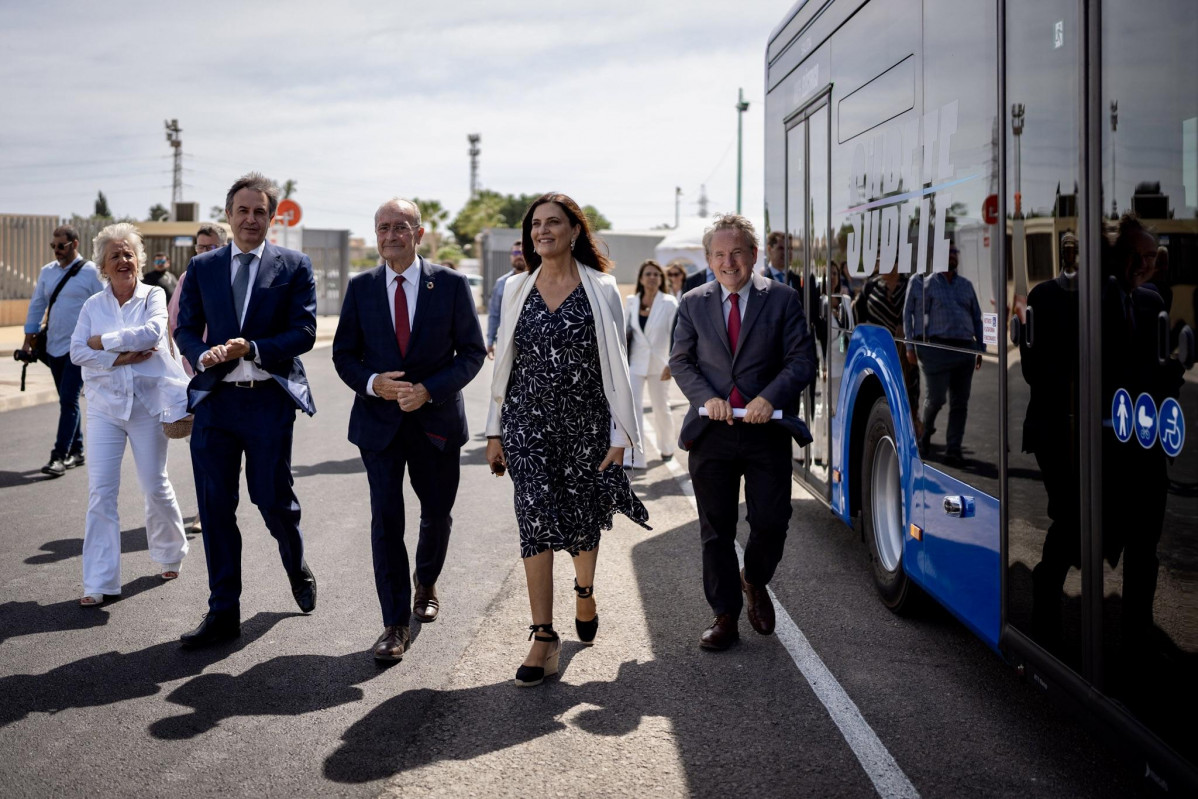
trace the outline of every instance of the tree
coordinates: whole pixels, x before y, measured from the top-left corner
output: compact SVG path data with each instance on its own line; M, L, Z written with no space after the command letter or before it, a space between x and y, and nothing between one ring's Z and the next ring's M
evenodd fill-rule
M609 220L605 217L592 205L585 205L582 209L593 231L609 230L612 226Z
M423 225L433 234L437 233L441 224L449 217L449 213L438 200L422 200L414 197L412 201L419 209Z
M503 213L505 198L497 192L485 189L480 191L466 203L449 226L461 246L470 247L481 230L488 227L509 227Z
M282 195L281 199L290 199L297 189L297 182L292 179L288 179L279 187Z
M112 215L109 208L107 200L103 192L99 190L94 206L94 216L98 218L111 219Z
M210 218L214 221L222 223L227 223L227 216L224 208L218 205L211 206L210 214Z
M149 209L148 218L151 221L165 221L169 219L170 214L167 208L160 204L155 204Z

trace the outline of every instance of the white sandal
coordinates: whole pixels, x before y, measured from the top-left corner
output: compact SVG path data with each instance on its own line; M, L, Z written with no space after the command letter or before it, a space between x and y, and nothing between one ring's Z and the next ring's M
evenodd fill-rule
M169 581L178 578L180 574L181 563L172 563L170 564L160 564L161 570L159 576L164 581Z
M96 607L103 604L105 600L105 596L103 594L95 593L87 593L79 601L80 607Z

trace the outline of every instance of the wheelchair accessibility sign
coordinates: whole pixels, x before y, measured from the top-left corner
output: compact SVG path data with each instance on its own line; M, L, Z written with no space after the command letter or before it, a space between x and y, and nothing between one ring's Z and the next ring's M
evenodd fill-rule
M1181 452L1185 439L1185 423L1180 404L1174 398L1168 398L1161 403L1159 417L1159 431L1158 436L1162 448L1168 456L1175 457Z

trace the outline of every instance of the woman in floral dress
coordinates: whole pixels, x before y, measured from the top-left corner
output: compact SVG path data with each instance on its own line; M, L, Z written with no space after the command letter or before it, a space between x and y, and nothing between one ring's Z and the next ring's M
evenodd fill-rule
M487 460L498 474L510 469L514 484L514 500L532 615L532 648L516 675L516 685L530 686L557 672L561 641L553 626L553 551L565 550L571 555L576 575L576 630L582 643L592 644L598 628L598 616L592 591L601 530L610 528L616 511L644 526L649 514L633 493L622 465L624 449L639 442L626 355L625 323L621 296L578 205L565 195L549 193L535 200L523 219L523 248L530 271L510 278L505 286L487 431Z

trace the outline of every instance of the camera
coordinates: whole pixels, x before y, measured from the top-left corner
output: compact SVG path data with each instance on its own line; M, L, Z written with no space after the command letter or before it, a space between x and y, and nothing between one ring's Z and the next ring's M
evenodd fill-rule
M22 349L18 349L13 352L13 360L26 364L36 363L38 359L35 353L31 351L28 352Z

